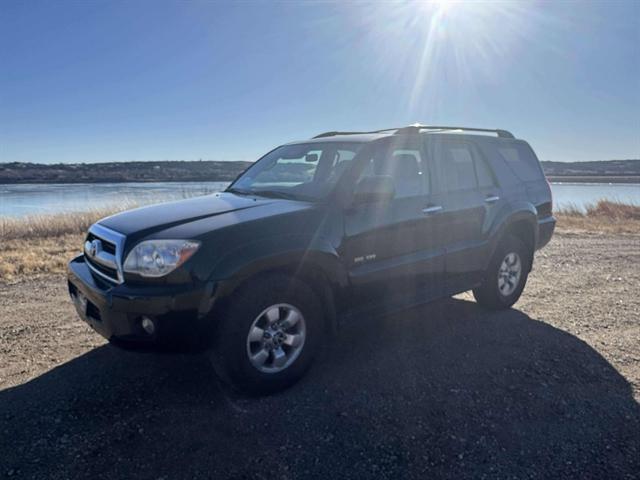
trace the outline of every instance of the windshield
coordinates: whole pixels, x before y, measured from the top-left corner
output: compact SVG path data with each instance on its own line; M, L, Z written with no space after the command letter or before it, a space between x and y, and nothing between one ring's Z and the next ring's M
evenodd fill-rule
M338 180L347 169L363 144L351 142L317 142L282 146L267 154L251 167L229 187L228 191L243 194L252 194L306 200L317 200L326 197L331 191Z

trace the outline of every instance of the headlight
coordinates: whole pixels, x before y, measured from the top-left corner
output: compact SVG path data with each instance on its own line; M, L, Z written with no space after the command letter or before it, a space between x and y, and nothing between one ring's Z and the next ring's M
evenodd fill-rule
M135 246L127 256L124 265L124 272L135 273L145 277L161 277L171 272L181 265L196 252L200 245L198 241L184 240L150 240L142 242Z

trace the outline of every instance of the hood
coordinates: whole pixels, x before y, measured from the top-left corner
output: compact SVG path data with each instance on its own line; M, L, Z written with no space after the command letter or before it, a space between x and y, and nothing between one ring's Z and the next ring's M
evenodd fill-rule
M265 207L283 202L290 203L294 202L259 197L241 196L230 193L217 193L217 194L198 197L190 199L153 205L130 210L107 217L98 222L102 225L125 235L139 238L185 225L199 223L204 220L236 213L246 210L261 210ZM255 212L256 216L268 215L271 208L261 213Z

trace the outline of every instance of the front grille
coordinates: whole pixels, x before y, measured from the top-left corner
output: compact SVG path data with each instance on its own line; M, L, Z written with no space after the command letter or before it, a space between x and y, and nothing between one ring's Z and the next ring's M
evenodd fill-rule
M92 241L96 239L100 240L102 243L102 247L104 251L112 255L116 255L116 248L115 244L109 241L99 237L90 232L89 232L87 236L87 241Z
M84 250L86 262L96 277L107 280L114 283L121 283L122 279L120 263L125 237L117 232L104 227L99 224L94 224L90 229L86 237Z
M116 268L111 268L94 261L91 257L85 256L86 260L92 267L117 282L118 277Z

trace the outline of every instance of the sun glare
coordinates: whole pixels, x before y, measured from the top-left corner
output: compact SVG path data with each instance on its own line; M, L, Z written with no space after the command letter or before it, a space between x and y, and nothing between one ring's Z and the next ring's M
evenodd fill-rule
M455 1L451 0L433 0L433 3L438 10L441 11L445 11L452 7Z
M396 2L382 2L365 17L369 46L379 53L379 63L382 74L395 75L403 80L411 78L413 83L407 86L408 113L420 113L427 109L434 114L439 104L445 101L443 93L456 89L463 91L480 89L483 83L499 82L506 69L516 58L517 52L524 44L534 41L538 45L545 42L550 43L558 26L553 24L535 4L506 1L438 0Z

